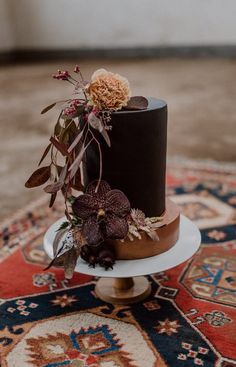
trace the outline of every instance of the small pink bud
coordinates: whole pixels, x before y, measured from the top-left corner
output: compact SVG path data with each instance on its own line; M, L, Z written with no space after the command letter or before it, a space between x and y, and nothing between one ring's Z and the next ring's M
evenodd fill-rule
M75 74L76 73L79 73L80 72L80 68L77 64L74 69Z
M71 117L75 115L76 113L77 112L75 107L68 107L66 108L65 108L63 112L64 114L65 115L69 117Z
M79 99L74 99L70 102L70 106L73 107L79 107L77 106L81 105L81 103Z
M58 70L58 72L57 73L52 75L53 77L54 78L58 80L69 80L67 79L71 76L70 75L68 71L64 71Z

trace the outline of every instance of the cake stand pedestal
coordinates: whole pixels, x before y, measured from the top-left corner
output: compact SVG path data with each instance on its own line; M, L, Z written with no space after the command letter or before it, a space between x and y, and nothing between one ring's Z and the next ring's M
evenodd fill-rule
M95 288L95 292L98 297L104 301L109 303L126 305L138 302L148 297L151 292L151 288L150 284L146 278L144 276L140 277L115 278L100 278L97 282Z
M196 225L182 214L180 217L180 226L179 239L173 247L167 251L158 255L143 259L133 260L117 260L113 269L106 270L99 266L92 268L80 258L78 259L75 271L92 276L100 277L96 284L95 289L96 295L101 299L109 303L126 305L138 302L148 297L151 291L151 287L149 281L144 276L167 270L174 267L191 258L201 245L201 237L200 232ZM66 218L61 218L49 228L44 237L44 248L49 257L53 259L53 241L57 230Z

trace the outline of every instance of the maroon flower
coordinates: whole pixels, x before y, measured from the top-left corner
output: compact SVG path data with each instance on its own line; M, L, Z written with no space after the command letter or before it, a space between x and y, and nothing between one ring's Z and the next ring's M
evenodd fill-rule
M72 207L74 214L83 220L82 233L89 246L90 245L97 245L107 239L121 239L125 238L128 232L128 228L127 217L131 210L129 201L123 192L119 190L111 190L110 186L104 181L102 180L96 193L97 181L94 181L88 185L86 193L78 197L73 204Z

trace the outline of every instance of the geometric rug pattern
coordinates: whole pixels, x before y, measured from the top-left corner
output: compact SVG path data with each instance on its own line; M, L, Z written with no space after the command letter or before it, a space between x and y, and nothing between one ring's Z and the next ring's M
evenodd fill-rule
M42 248L43 235L50 224L63 215L63 204L59 201L53 210L47 208L46 197L41 198L1 226L0 256L0 345L1 367L90 367L182 367L199 366L232 367L236 365L236 174L227 171L207 168L191 168L171 166L167 175L168 194L180 206L182 213L195 222L201 230L202 244L198 252L188 261L167 271L154 274L149 277L152 288L150 296L143 301L131 306L115 306L99 300L94 293L94 284L96 280L89 276L77 273L70 282L65 282L62 269L53 267L47 271L43 271L48 260Z

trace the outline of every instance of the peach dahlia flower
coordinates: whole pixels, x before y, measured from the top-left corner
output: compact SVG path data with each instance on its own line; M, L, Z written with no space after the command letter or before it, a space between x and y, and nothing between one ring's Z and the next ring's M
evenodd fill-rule
M104 69L99 69L93 73L90 84L88 85L87 90L88 95L90 104L99 110L119 110L123 107L126 106L131 96L129 83L127 79L123 77L118 74L115 74Z

